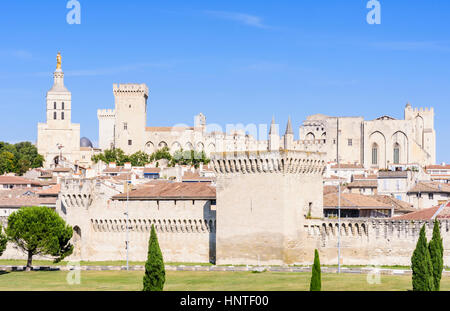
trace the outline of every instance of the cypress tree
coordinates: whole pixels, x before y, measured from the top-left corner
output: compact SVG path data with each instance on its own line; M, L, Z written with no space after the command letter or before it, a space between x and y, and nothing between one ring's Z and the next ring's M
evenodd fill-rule
M433 268L433 272L434 288L436 291L440 291L440 283L442 275L443 265L443 245L441 236L440 231L440 223L436 220L434 223L433 233L432 238L429 244L429 250L431 258Z
M149 241L148 256L145 266L145 274L143 278L143 291L162 291L164 286L165 280L165 271L163 259L154 227L153 224L151 228L151 233Z
M411 259L412 275L412 281L413 291L434 291L433 268L426 238L425 231L425 224L421 229L419 238Z
M320 265L319 254L317 249L315 249L314 263L312 269L312 273L310 285L310 291L320 291L321 289L321 272Z

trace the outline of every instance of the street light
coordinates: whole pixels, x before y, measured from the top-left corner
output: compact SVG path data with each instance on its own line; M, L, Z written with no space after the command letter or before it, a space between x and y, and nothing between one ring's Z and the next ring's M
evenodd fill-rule
M341 199L341 180L339 174L338 175L338 272L339 274L341 269L340 262L341 253L340 246L340 241L341 235L340 237L341 225L340 219ZM337 118L337 158L338 172L340 172L340 168L339 149L339 131L340 133L339 126L339 118Z
M129 185L131 182L131 180L126 180L126 183L125 183L127 190L126 188L127 193L126 210L126 214L125 212L126 218L126 266L127 272L129 269L129 240L128 236L129 224L128 202L129 202Z

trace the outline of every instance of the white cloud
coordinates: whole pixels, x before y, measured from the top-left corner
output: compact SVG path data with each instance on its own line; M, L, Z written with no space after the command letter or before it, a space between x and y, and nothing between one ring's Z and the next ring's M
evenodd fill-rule
M236 12L218 11L212 11L206 10L208 11L204 11L204 13L214 17L236 21L243 24L254 27L261 28L270 28L270 27L264 24L262 18L257 16L241 13Z

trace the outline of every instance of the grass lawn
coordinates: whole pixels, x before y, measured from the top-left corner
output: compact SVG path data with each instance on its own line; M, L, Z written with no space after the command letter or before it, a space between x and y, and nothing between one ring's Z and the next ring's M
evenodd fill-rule
M309 290L310 273L295 273L265 272L261 273L241 272L170 271L166 271L166 279L165 290L195 291L200 290L212 291L217 290L228 290L243 291L248 290L265 291L274 291L283 290L302 291ZM81 271L81 285L69 285L66 280L68 271L33 271L31 272L3 272L0 276L0 291L30 290L59 291L71 290L118 291L126 290L135 291L141 290L144 271ZM372 291L384 290L389 291L395 290L404 291L411 289L411 276L381 275L381 283L372 285L367 282L367 275L361 274L322 274L322 290L335 291L359 290ZM441 290L450 291L450 277L443 277L441 284Z

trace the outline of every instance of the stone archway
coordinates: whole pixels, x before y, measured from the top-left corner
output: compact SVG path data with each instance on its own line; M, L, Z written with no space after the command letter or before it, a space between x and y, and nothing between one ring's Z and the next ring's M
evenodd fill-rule
M73 257L78 258L76 259L81 259L81 240L82 238L81 231L80 227L76 225L76 226L73 227L73 235L72 239L74 247L73 253Z

